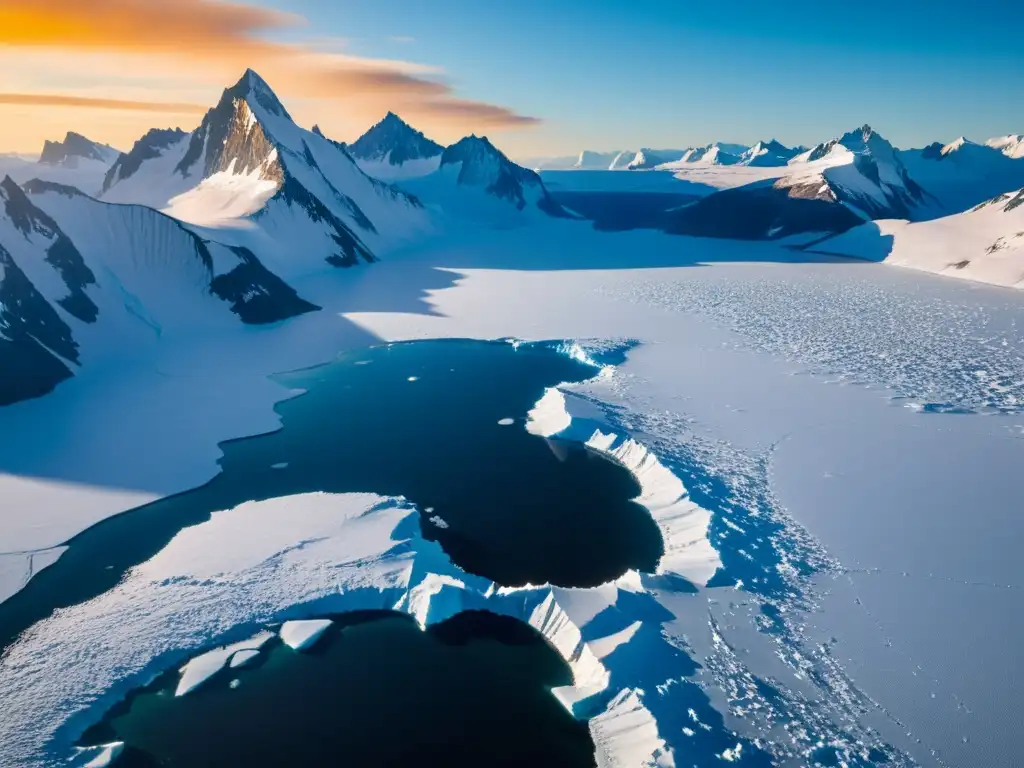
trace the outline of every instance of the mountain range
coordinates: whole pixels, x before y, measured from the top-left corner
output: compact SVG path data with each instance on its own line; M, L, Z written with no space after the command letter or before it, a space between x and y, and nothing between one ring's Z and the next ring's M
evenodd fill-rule
M152 129L123 154L72 132L61 142L47 142L38 161L6 157L0 190L0 322L0 405L43 394L97 358L243 324L271 323L320 309L293 289L289 281L322 271L376 261L383 252L431 232L440 213L436 200L426 200L368 174L363 168L409 170L409 163L433 162L433 170L417 169L426 191L444 199L446 209L471 208L482 201L513 216L537 215L568 216L534 172L514 164L485 138L472 136L444 149L391 113L350 146L298 126L267 83L250 69L206 113L196 130Z
M250 69L204 115L197 129L153 128L124 153L70 131L60 142L46 142L38 159L0 156L0 360L6 373L0 380L0 405L43 394L100 358L219 329L276 322L320 309L294 288L308 275L372 262L445 226L467 221L504 227L578 216L563 205L538 172L514 163L486 137L468 136L444 148L391 112L350 145L328 138L320 128L302 129L265 81ZM668 233L740 239L820 238L864 231L865 223L886 219L926 222L946 216L961 231L984 231L986 254L1000 256L1020 248L1019 214L1024 175L1021 136L1007 136L981 144L963 140L900 151L867 125L808 149L786 147L774 139L749 146L718 143L683 150L585 151L565 161L576 171L621 169L622 174L661 173L667 177L711 179L698 197L664 212L659 225Z

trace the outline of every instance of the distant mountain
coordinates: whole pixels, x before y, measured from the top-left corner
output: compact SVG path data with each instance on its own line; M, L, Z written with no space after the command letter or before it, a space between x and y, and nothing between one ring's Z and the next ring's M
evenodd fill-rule
M936 200L911 177L892 144L868 126L864 126L798 155L789 164L790 174L776 181L776 188L790 190L794 196L842 203L867 218L919 218L933 216Z
M913 177L938 198L942 213L959 213L1002 193L1024 187L1024 158L1015 159L1004 151L1010 144L997 147L987 144L979 144L962 137L944 145L936 143L922 149L901 151L897 154Z
M986 145L1000 150L1003 154L1013 159L1019 159L1024 158L1024 134L1011 135L986 140Z
M91 140L74 132L69 132L63 141L46 141L40 156L36 157L17 154L0 154L0 178L7 175L19 185L35 177L54 182L73 186L89 194L99 193L103 179L111 165L118 158L118 151L108 146Z
M121 160L108 179L101 199L109 202L135 203L151 207L189 224L230 231L232 244L246 248L276 274L286 278L321 268L326 263L340 267L376 259L375 252L423 230L430 222L417 200L365 174L343 145L297 126L270 87L251 69L233 86L225 90L218 104L206 113L198 129L184 136L175 131L151 131Z
M511 161L485 137L471 135L446 148L442 154L438 170L427 176L406 181L403 185L429 204L436 205L451 215L491 219L495 215L506 219L509 212L527 212L538 210L550 216L571 217L551 196L538 174Z
M681 167L687 165L735 165L741 161L741 153L727 151L724 145L715 143L702 147L688 149L678 163L670 164L669 168ZM727 145L736 149L738 145ZM739 147L744 152L746 148Z
M392 112L388 112L386 116L355 141L348 146L348 150L364 171L379 179L390 180L424 175L437 169L444 148L415 129Z
M174 146L183 142L189 135L178 127L174 129L152 129L136 142L129 152L120 154L105 175L101 191L105 192L116 183L131 176L138 171L144 161L157 159Z
M744 165L758 167L774 167L785 166L798 154L798 150L789 148L774 139L766 142L759 142L745 151L740 156L740 162Z
M911 177L889 142L866 125L798 155L786 165L782 176L714 193L678 211L668 229L676 233L715 237L749 239L776 239L804 233L835 233L847 230L868 219L929 217L935 215L936 200Z
M632 159L625 166L631 170L648 170L663 165L681 160L689 150L665 149L655 149L643 148L636 152Z
M39 163L51 165L64 165L70 167L76 167L78 163L84 160L89 161L94 161L108 165L114 161L120 153L115 149L107 145L95 142L75 132L68 132L63 142L46 141L39 159Z
M621 153L620 151L606 152L599 152L584 150L577 157L573 167L582 170L606 170L611 169L612 165Z

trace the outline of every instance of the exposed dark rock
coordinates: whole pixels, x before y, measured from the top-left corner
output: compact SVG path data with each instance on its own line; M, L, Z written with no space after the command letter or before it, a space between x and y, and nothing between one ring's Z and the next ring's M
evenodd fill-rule
M94 142L76 132L68 132L63 142L46 141L39 159L40 163L53 165L64 164L73 164L79 159L89 159L105 162L116 153L111 147Z
M231 308L246 324L267 324L321 309L299 297L294 289L267 269L250 250L243 247L229 247L242 262L229 272L214 278L211 283L211 290L215 295L231 304Z
M442 146L424 136L423 132L417 131L392 112L388 112L386 116L347 148L352 156L364 160L384 160L386 157L390 165L399 165L409 160L431 158L439 155L445 150Z
M182 140L187 134L179 128L172 129L152 129L136 142L128 153L122 153L108 171L105 176L101 192L106 192L115 182L131 177L141 166L145 160L159 157L163 151L178 141Z
M35 233L51 242L46 251L46 261L57 270L70 293L58 303L73 316L87 323L95 322L98 316L98 308L85 292L84 287L95 284L96 278L73 243L61 230L55 221L31 202L25 192L7 176L0 184L0 197L3 201L6 214L23 234Z
M813 185L814 189L797 187L785 189L762 183L717 192L675 212L671 222L666 229L669 233L705 237L756 240L780 238L804 232L821 232L840 233L860 224L864 221L846 207L824 197L819 184Z
M175 170L185 176L199 161L203 163L201 174L206 177L231 168L236 173L246 173L259 169L263 178L281 183L282 171L279 163L265 163L276 148L258 121L252 120L247 98L251 97L268 112L291 120L288 114L269 88L252 70L247 70L240 81L234 86L225 90L217 106L206 113L200 126L193 134L185 154Z
M544 212L554 216L572 218L549 194L540 177L536 172L522 167L512 162L486 138L473 135L462 139L443 151L440 167L459 164L458 183L472 186L483 187L490 194L513 203L521 211L527 204L524 187L537 188L541 193L537 205Z

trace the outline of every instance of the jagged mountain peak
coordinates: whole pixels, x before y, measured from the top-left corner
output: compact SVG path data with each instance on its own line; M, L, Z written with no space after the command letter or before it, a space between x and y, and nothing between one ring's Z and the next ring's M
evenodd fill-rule
M90 140L81 134L72 131L68 131L63 141L45 141L38 161L44 164L55 165L76 163L80 159L110 162L114 160L119 153L110 146Z
M399 166L409 161L434 158L442 154L444 148L414 128L393 112L389 111L384 117L348 146L350 153L359 160L381 162L394 166Z
M234 86L225 90L222 96L222 101L230 97L232 99L239 98L253 101L272 115L276 115L291 120L290 115L267 82L257 73L249 67Z
M171 128L165 129L153 128L137 140L129 152L121 154L107 172L104 178L101 190L101 194L109 190L112 185L118 181L132 176L141 166L144 161L160 157L166 150L185 139L189 135L180 128Z

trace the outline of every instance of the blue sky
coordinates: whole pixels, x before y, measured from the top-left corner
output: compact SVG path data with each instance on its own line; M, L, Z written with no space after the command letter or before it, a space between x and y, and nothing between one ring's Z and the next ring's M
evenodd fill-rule
M867 122L900 146L912 146L964 135L980 140L999 134L1024 132L1024 43L1020 31L1019 9L990 2L975 12L963 3L865 0L857 3L779 2L684 3L667 0L579 0L494 2L385 0L352 0L330 4L303 0L288 5L314 22L319 32L346 39L346 51L364 56L395 57L441 66L461 97L486 100L544 120L540 127L495 134L512 155L573 153L582 148L608 149L700 144L715 140L750 142L775 136L786 143L812 144Z
M684 148L717 140L748 143L774 137L788 144L816 144L867 122L900 147L919 146L964 135L975 140L1024 131L1024 51L1019 8L997 0L976 8L946 0L866 0L843 4L793 0L778 2L685 3L678 0L336 0L5 0L0 3L0 150L31 150L71 129L124 148L153 125L192 127L247 66L266 76L301 124L318 123L335 138L351 141L390 108L445 144L473 131L487 134L515 158L576 154L582 149Z

